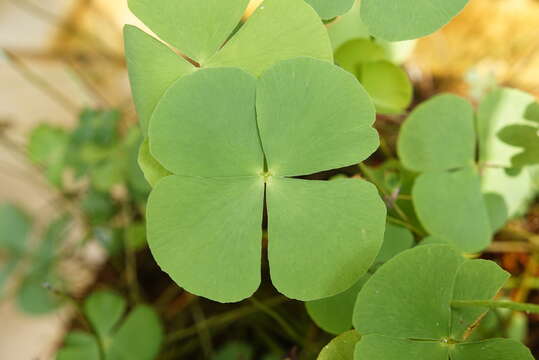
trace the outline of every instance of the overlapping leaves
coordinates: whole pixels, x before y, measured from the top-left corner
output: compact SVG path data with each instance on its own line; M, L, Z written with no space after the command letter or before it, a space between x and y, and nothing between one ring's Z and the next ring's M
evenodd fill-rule
M391 360L397 358L404 360L427 360L438 359L469 360L473 359L522 360L533 359L528 349L518 342L504 339L495 339L483 341L466 341L475 323L488 309L478 307L462 308L452 308L451 303L455 300L489 300L495 295L509 276L494 263L482 260L466 260L449 247L444 245L426 245L404 252L391 260L377 271L365 285L357 298L354 314L354 327L363 336L355 348L355 359L370 359Z
M66 338L64 346L60 349L57 355L57 360L146 360L153 359L158 355L163 337L163 331L161 323L157 315L153 309L145 305L137 305L124 319L124 314L126 310L126 302L122 297L112 292L104 291L97 291L87 298L84 304L84 313L90 324L94 334L78 331L71 332Z
M292 177L355 164L369 156L378 147L378 136L373 128L374 108L364 90L351 75L329 63L307 57L280 62L257 79L235 68L202 69L177 81L167 92L155 110L149 130L150 151L173 175L159 181L149 199L148 214L149 244L158 263L179 284L194 293L223 302L238 301L251 295L260 283L261 227L264 193L267 201L269 242L268 251L272 281L279 291L292 298L311 300L334 295L351 287L370 266L380 248L384 230L385 208L373 185L358 179L347 179L327 182L296 179Z

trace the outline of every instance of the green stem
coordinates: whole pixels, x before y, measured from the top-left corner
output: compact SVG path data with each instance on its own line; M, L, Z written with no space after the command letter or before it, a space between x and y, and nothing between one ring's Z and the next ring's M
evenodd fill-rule
M465 307L485 307L491 309L503 308L508 309L515 311L520 311L528 313L539 313L539 305L527 303L522 303L510 301L481 300L454 300L451 304L452 307L460 308Z

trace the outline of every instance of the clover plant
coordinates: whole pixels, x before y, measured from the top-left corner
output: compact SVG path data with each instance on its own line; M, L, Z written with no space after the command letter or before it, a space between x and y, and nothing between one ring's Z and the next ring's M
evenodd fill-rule
M425 245L404 252L387 262L365 284L357 297L353 318L354 327L357 333L349 332L338 337L323 350L318 359L325 359L325 352L340 352L340 359L360 359L369 358L383 360L398 359L434 359L447 360L474 359L521 360L533 359L528 349L517 341L506 339L470 339L470 335L490 307L530 308L530 305L491 301L510 275L490 261L465 259L450 247L443 245ZM356 342L353 352L351 342Z
M290 298L306 301L307 312L322 329L334 334L344 332L324 348L319 359L441 359L531 359L528 349L515 340L472 337L473 330L489 308L530 309L528 305L492 301L509 275L492 262L466 259L461 254L482 251L490 244L494 233L523 207L535 190L529 166L537 164L537 133L538 107L531 96L511 89L496 89L486 95L476 112L470 103L456 95L438 95L414 108L403 123L397 142L398 160L391 156L379 166L360 164L379 148L379 137L373 126L377 112L392 119L405 114L412 101L413 87L396 54L397 45L388 42L426 36L447 23L464 8L468 0L434 1L361 0L360 4L347 0L264 0L249 19L241 20L248 1L194 0L128 0L130 9L160 40L129 24L124 31L129 77L143 135L138 161L152 189L146 208L148 244L159 266L186 291L220 302L235 302L250 297L260 285L262 256L267 252L271 280L276 289ZM308 175L359 164L364 178L340 178L329 181L309 180ZM527 188L513 198L507 186L520 180ZM494 168L505 173L501 181L489 172ZM267 214L267 236L262 224Z
M83 307L83 312L91 332L79 331L73 331L67 335L64 346L59 350L56 360L121 360L125 359L140 360L146 360L153 359L158 355L163 338L163 331L161 323L156 313L151 307L144 305L138 305L131 310L128 315L124 317L127 305L124 299L116 293L108 291L96 291L85 300Z

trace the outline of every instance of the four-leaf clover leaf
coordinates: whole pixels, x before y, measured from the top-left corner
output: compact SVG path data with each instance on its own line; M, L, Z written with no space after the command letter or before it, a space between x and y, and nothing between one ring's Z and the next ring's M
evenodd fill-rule
M332 296L349 288L366 272L379 251L384 234L386 209L374 186L359 179L313 181L294 178L300 176L355 164L367 158L378 146L378 136L372 125L375 119L374 106L365 91L352 75L328 62L306 57L281 62L267 70L259 80L237 68L202 69L179 80L173 84L159 103L150 121L149 142L151 154L173 174L159 181L150 196L148 206L148 243L159 265L181 286L193 293L222 302L238 301L250 296L259 287L262 246L262 218L265 198L268 212L268 254L272 282L279 291L291 298L309 300Z

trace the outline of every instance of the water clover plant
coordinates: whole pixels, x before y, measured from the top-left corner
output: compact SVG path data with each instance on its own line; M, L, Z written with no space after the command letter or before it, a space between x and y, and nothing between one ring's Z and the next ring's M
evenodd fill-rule
M64 346L59 350L56 360L121 360L125 359L142 360L155 359L159 352L163 338L163 328L160 320L154 310L146 305L137 305L124 317L127 306L126 301L119 295L110 291L96 291L87 298L82 307L82 311L92 332L74 331L67 335Z
M445 94L436 96L417 107L405 121L400 132L397 147L401 161L406 168L420 173L413 186L412 195L416 212L425 229L435 238L451 243L466 252L480 251L491 243L492 228L486 206L481 191L479 174L474 165L475 161L476 136L474 126L474 112L472 106L465 100L454 95ZM452 222L446 222L449 217Z
M361 16L369 31L373 36L390 41L397 41L413 39L429 35L445 25L467 5L469 0L361 0Z
M385 224L385 207L373 185L360 179L345 179L326 182L293 178L361 162L378 147L378 135L372 127L375 111L370 99L353 76L330 63L310 58L299 58L281 62L267 70L258 80L242 70L233 68L203 69L180 79L168 90L153 114L149 131L150 150L157 160L174 174L159 181L150 196L148 206L148 241L157 262L180 285L193 293L223 302L238 301L250 296L260 284L262 217L265 196L268 215L268 253L272 282L279 291L291 298L310 300L331 296L348 289L367 271L381 247Z
M473 305L490 302L510 275L491 262L483 260L470 260L462 257L450 247L443 245L425 245L406 251L395 257L379 269L364 286L357 298L353 319L355 329L362 335L355 348L355 359L368 359L389 360L398 358L404 360L448 360L496 359L501 360L524 360L533 359L528 349L519 342L506 339L468 340L471 333L488 308L483 305Z
M174 0L129 0L129 9L167 44L161 42L136 27L127 25L124 31L127 63L133 95L143 133L147 134L150 118L159 100L170 85L179 78L200 68L213 67L238 67L257 77L271 65L281 60L305 56L331 61L333 56L328 34L314 9L302 0L266 0L244 24L235 32L249 0L228 1ZM153 185L161 177L170 173L151 155L147 141L141 147L139 162L149 182Z

